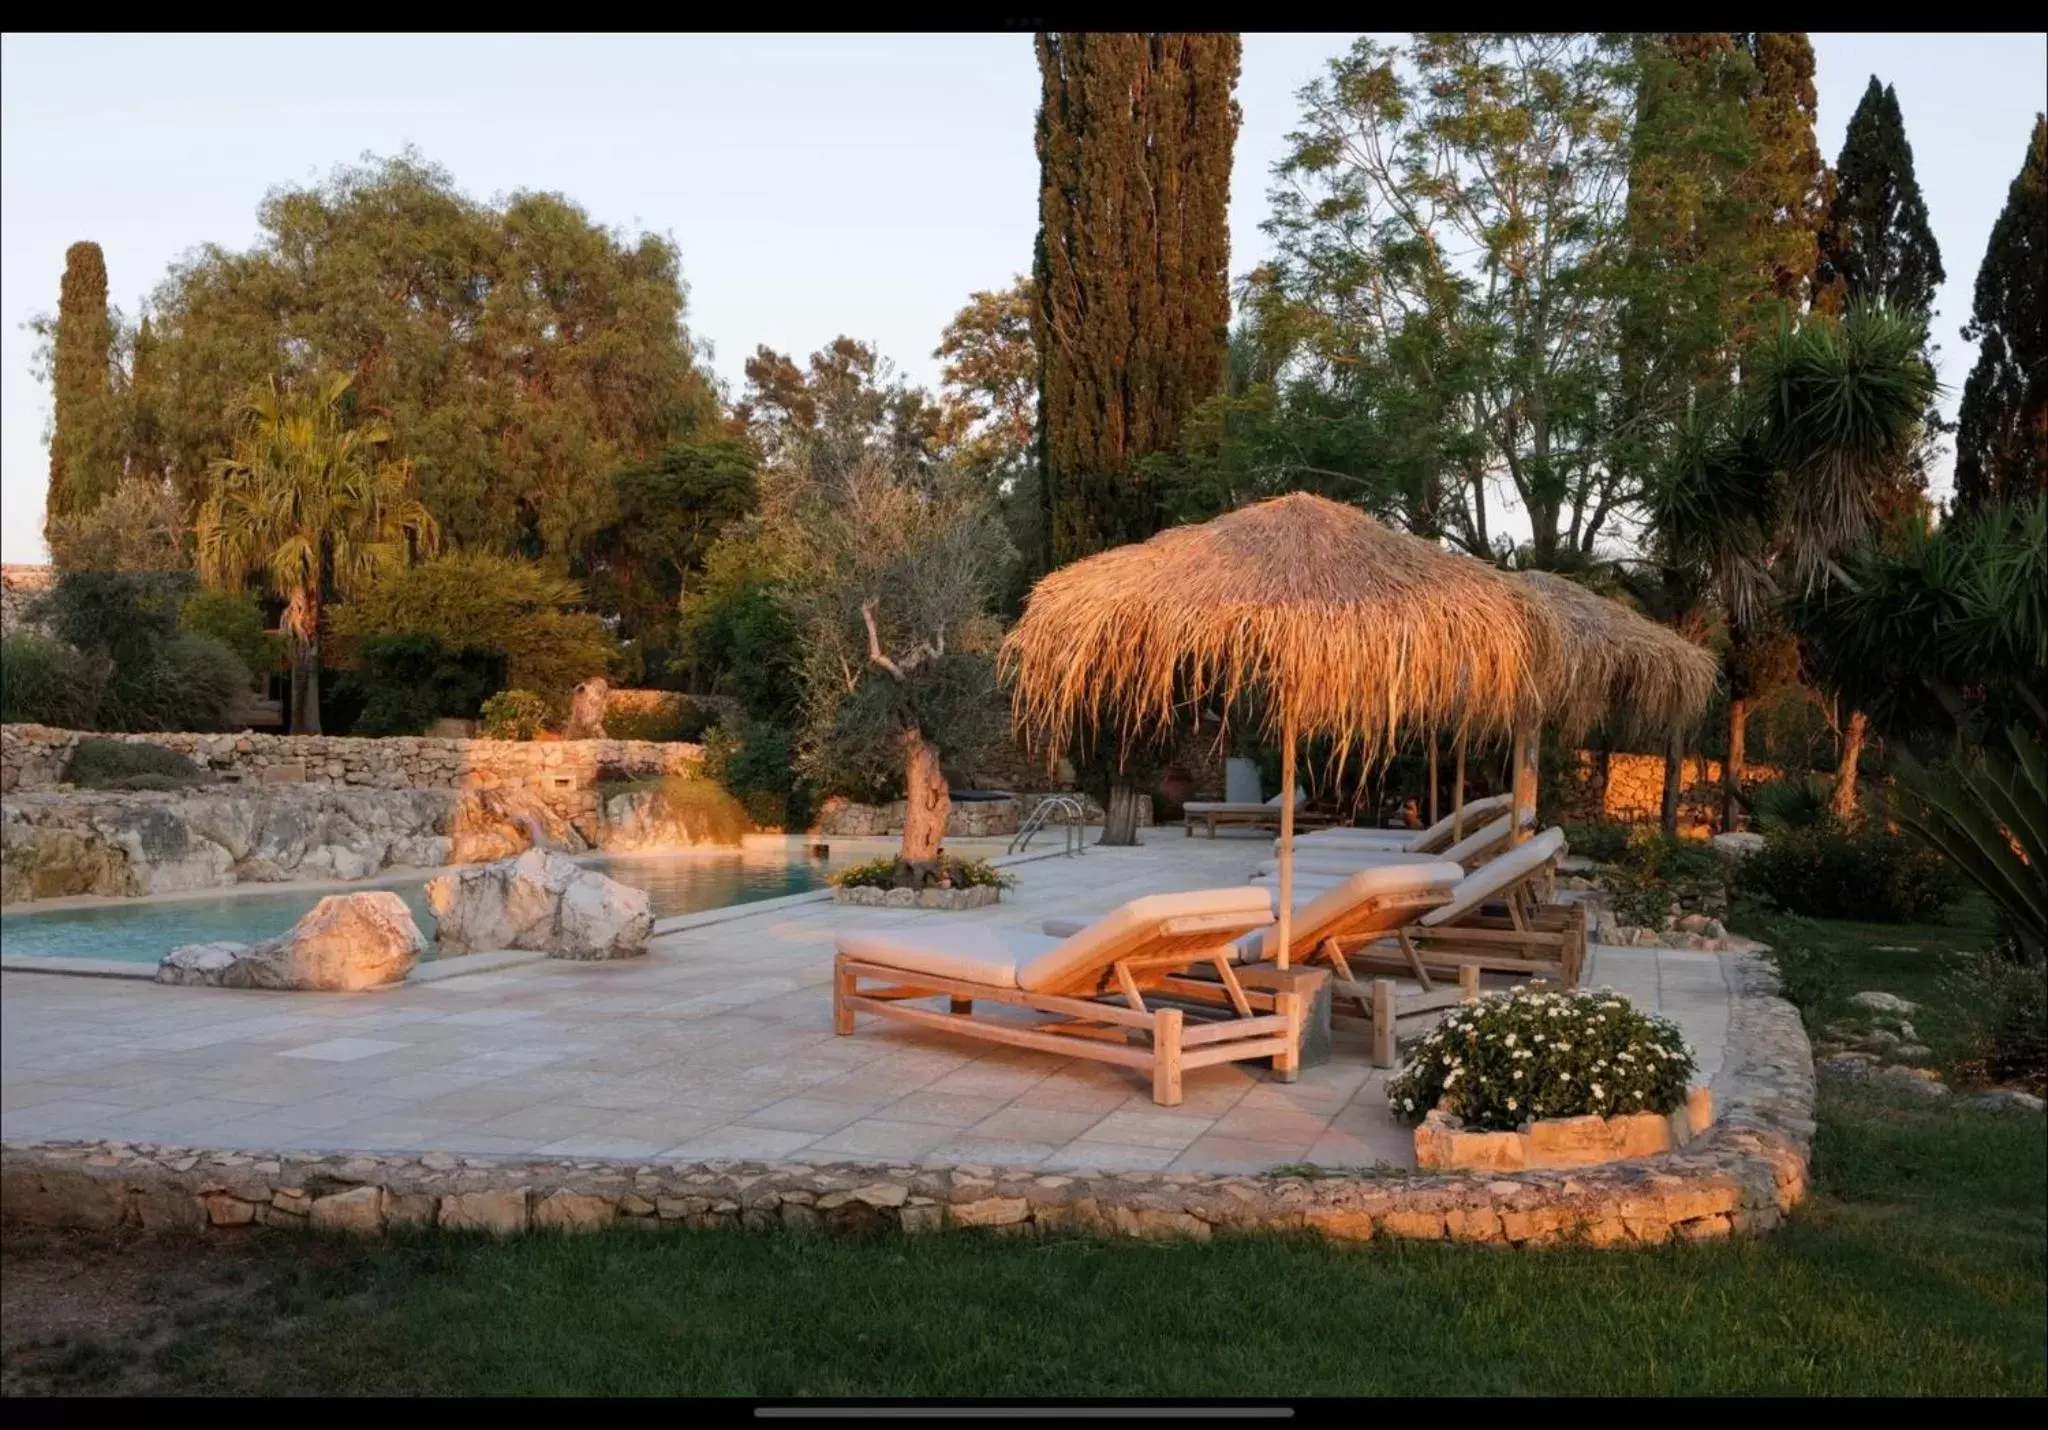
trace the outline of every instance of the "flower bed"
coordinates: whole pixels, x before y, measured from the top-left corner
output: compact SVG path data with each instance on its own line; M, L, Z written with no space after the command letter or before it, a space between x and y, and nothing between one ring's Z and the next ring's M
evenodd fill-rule
M1485 1166L1501 1168L1584 1165L1664 1151L1690 1140L1711 1121L1711 1100L1687 1089L1696 1064L1675 1023L1640 1012L1612 991L1566 993L1521 987L1458 1006L1427 1036L1387 1087L1390 1104L1398 1118L1422 1124L1416 1134L1418 1166Z
M834 903L872 906L952 910L957 911L994 905L998 900L1000 890L994 885L973 886L961 888L882 888L862 885L842 886L833 889Z
M1534 1120L1513 1131L1467 1131L1456 1114L1432 1108L1414 1134L1417 1167L1426 1170L1486 1169L1512 1171L1582 1167L1660 1154L1685 1146L1712 1125L1712 1096L1707 1088L1693 1088L1682 1106L1666 1114L1647 1112L1605 1117L1594 1115Z

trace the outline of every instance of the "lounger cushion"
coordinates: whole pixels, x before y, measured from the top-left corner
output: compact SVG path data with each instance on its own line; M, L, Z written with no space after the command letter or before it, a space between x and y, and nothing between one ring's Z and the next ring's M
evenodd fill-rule
M1390 867L1424 865L1443 861L1451 857L1444 853L1422 853L1391 850L1317 851L1297 849L1293 863L1297 878L1309 875L1343 878L1363 870ZM1258 866L1258 873L1278 873L1281 861L1276 857L1262 861Z
M1309 848L1304 840L1297 845L1294 862L1296 870L1347 873L1361 869L1401 863L1423 863L1444 860L1461 863L1506 840L1512 817L1504 815L1439 853L1422 853L1377 849ZM1277 871L1279 862L1277 858L1260 863L1259 872Z
M1182 807L1185 814L1198 816L1215 813L1262 814L1277 814L1281 801L1278 795L1261 803L1218 801L1193 801L1184 803ZM1306 801L1306 795L1299 795L1296 800L1296 807L1300 808Z
M1169 919L1216 915L1239 917L1254 925L1271 918L1270 897L1264 890L1249 886L1143 896L1127 903L1050 948L1016 969L1017 986L1027 991L1045 991L1059 987L1094 968L1104 967L1131 949L1133 938L1149 927Z
M917 973L1004 988L1018 988L1017 969L1056 947L1059 940L1039 934L977 922L942 920L907 928L848 931L837 935L837 951L851 958Z
M1297 950L1309 950L1342 915L1367 900L1392 896L1449 893L1464 875L1460 866L1439 860L1415 864L1392 865L1358 872L1333 885L1325 885L1312 890L1298 889L1290 930L1290 942ZM1255 944L1261 957L1271 957L1278 950L1277 924L1247 936L1246 942ZM1277 912L1278 881L1264 886ZM1312 892L1313 896L1305 900L1299 895Z
M904 971L1027 991L1049 991L1136 950L1135 940L1167 919L1221 915L1255 925L1271 919L1270 896L1254 886L1141 896L1062 938L968 921L939 921L905 929L848 931L837 935L837 951L849 957Z
M1440 926L1468 914L1515 882L1558 857L1564 848L1565 838L1561 828L1554 827L1487 862L1459 881L1449 902L1426 915L1418 922L1429 927Z

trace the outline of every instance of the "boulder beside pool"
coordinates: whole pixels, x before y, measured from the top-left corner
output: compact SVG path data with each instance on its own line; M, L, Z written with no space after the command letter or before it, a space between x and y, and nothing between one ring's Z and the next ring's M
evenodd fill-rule
M175 948L161 960L155 979L160 983L277 990L355 991L400 982L426 951L427 942L402 899L387 890L326 896L285 934L256 944L204 943Z
M488 950L517 949L544 951L552 957L581 960L606 960L643 954L654 922L647 892L621 883L552 853L536 849L516 857L440 876L428 882L425 895L437 921L441 958Z

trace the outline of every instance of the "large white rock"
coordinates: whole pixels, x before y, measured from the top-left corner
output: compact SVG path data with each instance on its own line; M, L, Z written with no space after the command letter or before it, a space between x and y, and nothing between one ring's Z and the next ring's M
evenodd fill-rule
M1717 852L1733 858L1741 858L1761 850L1766 845L1765 835L1749 831L1736 831L1713 835L1709 845Z
M156 981L174 984L199 984L248 989L355 991L401 981L426 950L426 941L403 901L388 890L327 896L284 935L256 944L210 943L184 946L169 952L159 964Z
M442 957L506 948L544 951L554 957L595 960L635 956L644 951L653 923L647 892L620 883L547 851L531 850L517 857L444 875L427 882L427 900L436 917Z

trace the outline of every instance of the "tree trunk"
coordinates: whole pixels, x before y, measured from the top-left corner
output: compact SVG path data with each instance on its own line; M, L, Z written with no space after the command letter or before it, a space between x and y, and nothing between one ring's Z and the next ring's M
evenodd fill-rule
M944 837L950 809L950 791L941 769L939 748L925 739L921 731L913 727L902 732L905 757L907 807L900 851L901 857L910 861L928 861L936 858Z
M1746 727L1748 700L1742 697L1731 697L1729 711L1728 744L1723 771L1723 798L1722 827L1724 832L1734 832L1742 827L1741 777L1745 766Z
M1675 837L1678 832L1678 819L1683 780L1684 746L1680 731L1675 727L1668 736L1664 773L1660 818L1660 826L1665 835Z
M1837 818L1845 821L1854 818L1858 809L1857 780L1858 768L1867 733L1867 715L1859 709L1852 712L1845 734L1831 799L1831 810Z
M291 706L290 733L294 735L321 735L319 679L320 655L317 642L294 639L291 643Z
M1107 846L1134 846L1138 843L1137 830L1139 792L1129 780L1119 777L1112 782L1106 812L1104 831L1100 844Z

